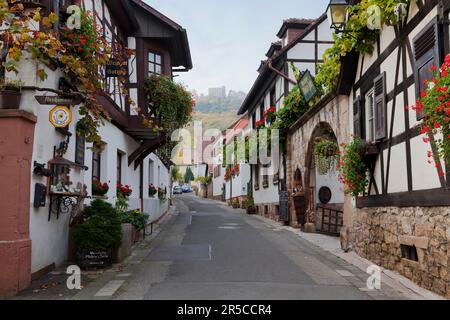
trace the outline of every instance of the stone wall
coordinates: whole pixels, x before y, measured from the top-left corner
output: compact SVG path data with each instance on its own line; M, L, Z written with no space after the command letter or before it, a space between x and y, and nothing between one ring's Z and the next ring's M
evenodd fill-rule
M349 136L349 131L348 96L337 96L332 100L321 108L315 113L309 116L306 122L290 133L288 137L287 150L287 159L286 164L287 168L287 187L290 194L294 187L294 176L297 169L300 169L303 180L303 186L306 187L308 175L307 171L310 170L312 154L313 137L316 130L321 126L329 126L334 132L339 144L345 142ZM297 220L292 198L291 198L290 209L290 220L294 224ZM310 220L314 220L314 212L309 215ZM318 105L312 108L319 108Z
M261 204L258 204L254 207L256 207L256 213L261 216L276 221L280 221L279 210L279 203L265 203Z
M386 208L357 209L354 215L351 236L354 249L360 255L385 268L396 271L423 287L436 293L450 298L450 207ZM401 245L413 246L417 248L418 262L402 258Z

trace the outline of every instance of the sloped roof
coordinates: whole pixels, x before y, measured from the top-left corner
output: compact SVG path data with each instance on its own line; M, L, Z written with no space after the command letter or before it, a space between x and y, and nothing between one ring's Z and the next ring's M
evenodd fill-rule
M281 60L287 52L289 50L293 47L311 31L315 27L322 22L327 19L327 15L325 12L323 15L316 19L300 34L292 41L280 50L273 58L266 60L264 64L260 66L259 70L259 74L238 112L238 115L241 115L248 111L253 104L255 99L258 99L259 95L261 94L260 89L269 78L271 74L275 78L275 74L267 67L270 60L275 64Z
M297 29L304 29L308 27L308 25L309 25L315 22L315 19L306 19L290 18L284 20L282 25L280 29L277 34L278 38L282 38L288 29L292 28Z

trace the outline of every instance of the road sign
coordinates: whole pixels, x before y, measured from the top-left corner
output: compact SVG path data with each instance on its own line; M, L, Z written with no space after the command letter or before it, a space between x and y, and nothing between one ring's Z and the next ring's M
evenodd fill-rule
M68 126L72 121L72 113L70 109L65 106L57 106L51 110L49 115L49 119L52 124L55 128L64 128Z
M49 105L66 106L77 105L81 103L82 101L81 97L74 97L54 96L35 96L35 98L38 102L39 104L44 105Z

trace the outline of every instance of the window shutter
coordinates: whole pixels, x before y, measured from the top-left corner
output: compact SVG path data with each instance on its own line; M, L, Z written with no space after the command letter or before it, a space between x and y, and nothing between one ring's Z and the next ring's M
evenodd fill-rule
M362 116L361 103L361 99L359 95L354 101L353 104L353 120L354 136L358 137L362 137L361 132L362 134Z
M375 104L374 108L375 136L375 140L381 140L387 138L387 116L386 93L386 74L385 72L380 75L374 80L374 94Z
M432 66L440 66L441 62L439 42L440 36L439 27L437 21L433 20L413 39L414 55L414 60L415 64L414 67L416 87L416 95L419 99L421 91L426 89L424 82L424 80L432 80L433 76L432 72L428 69ZM417 120L421 120L424 116L419 112L417 112Z

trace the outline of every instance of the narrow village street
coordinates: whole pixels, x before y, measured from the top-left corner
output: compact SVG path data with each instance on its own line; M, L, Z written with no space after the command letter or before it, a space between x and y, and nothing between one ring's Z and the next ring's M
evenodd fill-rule
M243 300L354 299L358 300L377 299L405 299L404 295L383 283L382 290L369 291L366 286L367 274L356 267L300 238L294 233L274 227L257 217L245 215L239 210L234 210L220 202L184 195L176 198L175 203L178 213L170 217L162 231L155 239L141 258L134 256L130 262L131 267L112 277L95 281L74 297L75 299L164 300Z
M273 1L85 0L0 0L0 180L0 300L48 300L153 301L152 312L173 302L176 309L191 300L209 307L216 301L244 301L351 300L450 300L450 0L365 0ZM176 315L199 315L183 309Z

